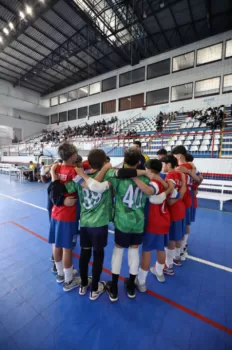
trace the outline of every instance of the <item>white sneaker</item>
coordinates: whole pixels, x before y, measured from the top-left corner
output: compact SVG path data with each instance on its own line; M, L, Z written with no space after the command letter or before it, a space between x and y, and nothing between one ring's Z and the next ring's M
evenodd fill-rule
M95 300L99 298L99 296L105 292L106 283L102 281L98 283L98 290L96 291L91 291L89 296L90 300L94 301Z
M155 266L154 266L150 268L151 273L156 276L157 280L162 283L166 282L165 281L165 277L164 274L160 275L158 275L156 270Z
M145 283L143 284L140 283L138 277L135 279L135 285L138 291L142 293L145 293L147 290L146 284Z
M63 289L66 292L68 292L75 288L79 287L81 283L81 278L79 277L74 277L73 280L68 283L66 282L64 282Z
M88 282L87 286L83 286L81 284L79 290L79 295L82 295L83 296L87 293L88 289L92 282L92 277L88 277Z

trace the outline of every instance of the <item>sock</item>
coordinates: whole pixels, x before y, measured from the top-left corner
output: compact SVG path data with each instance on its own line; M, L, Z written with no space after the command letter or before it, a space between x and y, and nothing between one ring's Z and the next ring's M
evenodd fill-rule
M73 267L69 267L71 268L64 268L65 283L70 283L73 279Z
M130 275L127 286L131 288L135 288L135 281L136 275L130 274Z
M146 283L146 279L148 274L148 271L146 271L141 268L139 268L138 279L140 284L144 284Z
M118 281L119 275L113 274L112 275L112 285L111 292L114 294L118 294Z
M122 261L124 250L123 248L119 248L115 246L113 251L112 260L112 270L111 268L112 273L116 275L120 275L121 265L122 265Z
M92 291L97 291L98 289L98 283L100 279L100 276L102 272L103 263L104 259L104 249L97 251L94 250L93 254L93 258L92 277Z
M131 275L136 275L138 274L139 264L139 250L140 249L136 248L129 247L128 252L128 259L129 271Z
M175 257L177 260L180 259L181 248L175 248Z
M56 267L58 275L60 276L64 276L64 269L63 262L61 261L59 262L55 262Z
M81 282L82 286L87 286L88 282L88 265L91 257L92 251L91 249L84 249L82 248L79 262L79 266L80 272Z
M166 249L166 263L167 267L171 267L169 266L173 265L173 261L175 250Z
M164 264L159 264L161 263L156 262L156 271L159 276L163 275Z
M184 245L184 249L186 246L188 241L189 235L190 234L185 234L183 239Z

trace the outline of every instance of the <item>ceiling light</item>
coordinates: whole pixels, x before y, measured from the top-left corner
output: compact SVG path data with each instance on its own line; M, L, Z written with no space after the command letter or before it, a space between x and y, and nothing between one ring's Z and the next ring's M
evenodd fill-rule
M12 22L9 22L9 26L12 31L14 28L14 26Z
M3 28L3 32L7 35L9 34L9 30L7 28Z
M22 20L25 19L25 15L24 12L20 11L19 14L19 15Z
M1 35L0 38L0 43L3 43L3 39Z
M32 7L31 7L27 5L26 6L26 14L32 16Z

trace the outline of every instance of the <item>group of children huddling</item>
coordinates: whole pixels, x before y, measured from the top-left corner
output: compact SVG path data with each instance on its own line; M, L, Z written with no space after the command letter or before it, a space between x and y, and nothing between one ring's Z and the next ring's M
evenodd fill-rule
M49 197L53 204L52 208L49 237L49 243L53 244L53 252L57 274L56 281L63 284L63 291L70 291L75 288L79 287L79 295L85 295L90 288L90 299L95 300L106 291L111 302L118 301L118 281L120 274L124 250L128 250L129 277L124 282L128 298L135 298L137 289L141 292L146 292L146 281L149 270L156 277L159 282L165 282L165 275L174 275L174 266L181 266L187 255L187 246L191 223L195 218L197 187L203 179L196 170L191 157L183 146L177 146L171 153L160 160L156 159L149 160L146 164L146 170L136 170L142 154L135 148L129 148L124 155L124 167L118 170L113 169L104 151L100 149L92 149L88 156L88 171L84 170L81 164L76 163L78 155L75 146L64 142L59 148L59 155L62 160L62 164L54 165L51 170L52 182L48 189ZM114 222L115 231L114 238L115 243L112 255L112 279L106 283L100 280L104 259L104 250L107 244L109 222ZM77 271L73 269L72 258L73 239L78 231L79 226L81 252L79 266L80 277L76 276ZM155 249L157 258L155 266L150 268L151 260L151 254ZM88 273L88 265L93 254L92 271L92 277ZM139 248L142 244L142 255L140 264Z

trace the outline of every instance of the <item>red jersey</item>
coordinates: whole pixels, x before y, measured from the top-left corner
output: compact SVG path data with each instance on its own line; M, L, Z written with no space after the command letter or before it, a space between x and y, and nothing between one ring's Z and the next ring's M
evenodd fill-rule
M162 204L149 204L148 219L147 218L146 232L163 235L168 234L170 226L170 216L168 208L165 200ZM150 181L152 182L155 192L156 195L160 194L164 192L164 188L162 184L155 180Z
M192 190L192 177L185 173L186 185L186 191L184 196L183 201L186 207L186 208L190 208L192 205L191 188ZM183 163L185 164L180 164L180 166L185 167L187 169L192 170L192 165L188 163Z
M178 221L183 220L186 214L186 208L184 204L183 200L178 199L173 205L169 206L169 210L172 223L174 221ZM182 177L180 172L174 171L170 171L166 176L166 180L169 180L173 182L174 186L175 189L179 192L180 189L182 185Z
M77 220L76 215L76 205L72 206L73 207L62 206L56 207L58 206L53 205L52 212L52 217L56 220L67 222L73 222ZM73 166L63 165L61 165L56 168L56 173L62 183L66 183L72 181L76 176L77 175ZM71 195L72 196L76 197L77 195L76 193L70 194L66 193L65 196L67 197Z

